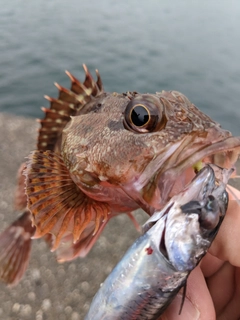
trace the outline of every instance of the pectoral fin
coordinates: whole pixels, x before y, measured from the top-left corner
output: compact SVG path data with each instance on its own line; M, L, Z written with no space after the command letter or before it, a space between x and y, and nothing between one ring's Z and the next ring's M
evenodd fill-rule
M108 217L109 211L109 207L107 203L95 201L84 194L76 185L72 180L61 156L51 151L35 151L30 155L27 163L27 167L24 173L26 176L26 192L28 200L28 207L33 216L33 222L36 227L36 232L34 236L36 238L42 237L48 233L50 233L54 236L55 240L53 244L52 250L54 250L59 246L61 239L70 233L72 234L73 244L80 240L85 231L90 225L94 225L93 231L87 236L91 237L97 232L100 226Z
M59 245L59 246L56 251L56 256L59 263L65 262L66 261L70 261L78 257L85 257L91 249L97 240L106 225L108 221L109 220L105 220L94 235L93 236L94 225L89 224L86 229L85 229L81 235L80 239L75 243L73 243L72 239L72 235L67 235L63 238Z

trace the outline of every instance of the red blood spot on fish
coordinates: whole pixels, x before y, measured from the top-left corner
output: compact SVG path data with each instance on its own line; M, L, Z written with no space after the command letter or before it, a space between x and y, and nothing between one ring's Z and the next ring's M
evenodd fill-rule
M150 247L146 248L145 250L149 256L150 255L153 253L153 249Z

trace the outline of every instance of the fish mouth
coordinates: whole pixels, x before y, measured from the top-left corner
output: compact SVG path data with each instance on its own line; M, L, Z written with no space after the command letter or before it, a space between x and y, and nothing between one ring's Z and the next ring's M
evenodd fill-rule
M222 168L228 169L234 167L240 152L240 137L229 136L223 140L211 143L193 144L195 137L193 136L184 138L181 142L177 142L168 147L167 151L163 152L154 159L154 164L150 162L137 181L130 185L123 187L123 190L138 203L139 206L151 216L155 211L160 209L175 195L180 193L202 167L209 163L214 164Z
M155 224L158 220L168 213L171 208L176 201L180 207L193 200L197 201L201 201L214 189L216 180L215 171L210 165L206 165L206 166L202 168L184 188L181 192L173 196L168 202L165 207L160 210L156 210L155 212L147 221L143 226L143 231L144 233L151 228L151 226Z
M164 171L160 170L160 171L157 175L157 186L158 190L161 190L161 199L162 203L166 203L166 201L180 191L179 188L179 182L183 181L182 188L184 188L192 179L199 170L207 164L214 164L222 168L228 169L233 168L238 158L240 151L240 137L230 137L222 141L214 143L210 145L204 147L185 158L179 160L175 165L171 166L171 159Z

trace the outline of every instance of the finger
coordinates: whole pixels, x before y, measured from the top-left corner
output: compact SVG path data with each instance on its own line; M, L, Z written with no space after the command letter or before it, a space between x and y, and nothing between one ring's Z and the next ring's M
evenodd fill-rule
M210 293L211 294L214 305L215 305L216 313L219 314L229 302L232 298L234 291L234 269L236 269L227 262L225 262L221 268L212 276L207 279L207 282Z
M207 252L207 253L200 263L200 266L202 271L205 278L207 278L211 276L217 272L222 266L224 263L225 262L221 260Z
M240 251L240 242L236 240L239 238L240 220L240 207L236 200L230 200L227 213L224 219L217 236L210 248L209 252L220 259L225 261L229 261L232 265L240 267L240 255L238 254Z
M216 310L218 320L222 319L228 319L235 320L239 319L240 315L240 307L239 303L240 299L240 268L232 267L227 261L219 271L207 280L209 288Z
M232 297L229 301L229 302L222 311L217 317L217 320L223 320L228 319L235 320L239 320L240 316L240 307L239 303L240 299L240 268L235 268L235 286L234 293Z
M187 284L186 298L185 299L181 314L179 315L180 308L182 299L182 295L180 292L171 304L160 318L162 320L197 320L215 320L215 312L212 300L200 267L196 267L191 273L188 279Z

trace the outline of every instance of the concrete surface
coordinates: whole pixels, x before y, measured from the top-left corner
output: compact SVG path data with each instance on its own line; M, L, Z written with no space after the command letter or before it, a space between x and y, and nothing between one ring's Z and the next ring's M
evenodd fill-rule
M34 240L29 268L21 282L15 287L11 289L0 283L0 320L78 320L82 319L87 311L92 298L101 283L134 240L139 235L126 215L122 215L109 222L104 232L90 253L86 258L63 264L57 264L54 254L50 252L45 242L41 240ZM12 203L15 185L15 177L18 168L30 151L34 150L38 124L33 120L0 113L0 228L0 232L6 228L15 218L18 213L14 212ZM143 213L139 212L136 216L141 223L147 218Z
M87 311L92 298L100 285L126 250L138 235L139 235L126 215L122 215L111 220L103 234L88 256L83 259L77 259L70 263L58 264L55 259L54 253L50 252L45 242L41 240L34 240L29 268L21 282L16 287L9 289L4 283L0 283L0 320L7 320L81 320ZM33 120L0 113L0 228L0 232L6 228L16 217L19 213L13 211L13 198L15 186L15 179L18 168L30 151L34 150L38 124ZM144 221L144 215L138 213L140 220Z

